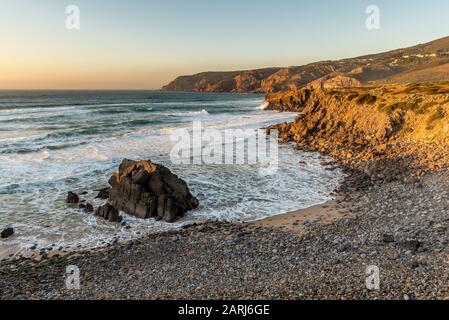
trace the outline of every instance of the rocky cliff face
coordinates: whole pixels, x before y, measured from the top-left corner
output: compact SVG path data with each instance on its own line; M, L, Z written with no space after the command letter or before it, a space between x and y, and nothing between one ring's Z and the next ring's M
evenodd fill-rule
M406 83L420 81L440 81L449 80L449 37L425 44L378 54L336 61L323 61L301 66L282 68L271 68L255 70L227 72L209 72L188 76L181 76L166 86L161 90L168 91L213 92L251 92L266 93L296 90L312 83L317 87L335 88L350 87L364 85L376 85L390 83Z
M181 76L168 85L162 88L163 91L199 92L234 92L238 93L253 92L262 92L261 85L262 80L277 72L281 68L269 68L265 69L230 72L207 72L198 74L191 76Z
M387 85L369 88L329 89L304 88L300 90L283 93L267 94L268 109L286 111L295 111L300 114L295 121L272 127L278 129L281 138L285 141L295 141L305 149L326 153L340 160L343 164L355 161L366 161L386 157L405 157L425 152L427 158L432 155L432 165L437 166L443 156L438 147L449 145L449 82L437 83L401 85ZM433 144L431 149L424 147L428 144Z

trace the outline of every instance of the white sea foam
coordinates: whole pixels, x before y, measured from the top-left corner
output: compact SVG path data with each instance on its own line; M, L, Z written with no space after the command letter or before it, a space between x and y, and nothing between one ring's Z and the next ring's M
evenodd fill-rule
M199 111L178 112L173 112L163 113L163 115L170 116L183 116L192 117L209 115L209 112L205 109L203 109Z
M269 105L269 102L265 101L255 109L263 110L267 109Z

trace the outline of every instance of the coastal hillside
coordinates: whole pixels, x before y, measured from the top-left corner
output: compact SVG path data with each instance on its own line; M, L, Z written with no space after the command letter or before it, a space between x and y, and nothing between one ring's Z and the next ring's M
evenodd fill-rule
M418 174L425 167L435 170L446 166L444 153L448 144L449 116L449 82L435 82L433 83L422 83L386 85L371 87L328 89L305 88L295 91L268 94L266 100L269 109L274 110L299 112L297 119L291 123L286 123L276 126L280 133L280 137L285 141L294 141L304 148L329 154L344 164L360 163L364 165L374 160L396 159L407 161L404 166Z
M329 88L350 87L391 83L401 83L449 80L449 36L432 42L411 47L382 53L335 61L323 61L301 66L295 66L283 68L272 68L253 70L226 72L206 72L189 76L181 76L162 88L163 91L198 92L228 92L247 93L251 92L264 93L297 90L306 85Z

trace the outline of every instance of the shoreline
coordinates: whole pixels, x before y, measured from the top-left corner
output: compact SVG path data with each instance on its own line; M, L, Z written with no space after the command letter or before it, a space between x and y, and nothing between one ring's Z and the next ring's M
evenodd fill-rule
M247 223L207 222L182 229L146 236L123 244L117 243L105 249L50 258L40 262L20 261L0 266L0 298L5 299L159 299L256 299L321 300L325 299L402 300L422 300L449 299L449 219L447 215L447 200L449 196L449 171L443 166L433 167L434 146L416 151L418 147L411 149L405 144L392 147L373 159L347 157L348 149L357 155L357 150L348 146L335 153L318 151L319 140L310 145L297 145L298 149L332 155L346 176L336 192L337 198L323 204ZM81 277L81 290L67 290L63 281L67 265L80 266ZM377 266L381 274L380 290L369 290L366 286L366 271L368 266ZM409 160L404 154L414 158Z
M106 248L49 258L39 262L26 260L0 265L0 298L5 299L180 299L187 297L194 299L396 299L449 299L449 288L440 284L449 282L449 241L444 224L446 205L436 197L449 197L449 173L445 170L388 182L375 180L367 184L362 181L366 176L358 171L347 168L347 176L337 192L337 198L320 205L248 223L234 223L208 222L158 234L153 234L125 243L118 243ZM67 265L79 265L83 279L80 291L66 290L62 279ZM385 284L379 291L368 291L365 286L365 267L373 264L380 267ZM415 226L424 224L431 226L417 233ZM433 209L423 216L418 213L429 208ZM415 199L420 202L407 201L403 197Z
M296 210L281 214L268 217L255 221L246 223L249 225L257 227L272 228L278 228L284 231L288 231L302 236L306 233L306 229L311 225L323 225L330 224L338 220L349 216L348 212L345 212L344 208L339 205L339 200L335 199L321 204L306 208Z
M357 186L350 183L343 187L342 196L325 204L270 218L274 221L262 221L250 223L230 223L210 222L189 226L181 230L155 234L123 244L118 243L108 248L34 262L26 261L21 264L0 267L0 298L7 299L181 299L187 297L191 299L369 299L449 299L449 287L442 285L449 283L449 263L448 236L442 236L446 204L433 200L433 211L422 215L416 214L429 206L423 195L449 197L449 172L442 171L404 182L376 183L363 191L350 191ZM66 290L63 279L67 265L79 265L82 277L81 290ZM370 265L378 265L382 273L382 288L376 292L365 288L365 268ZM290 227L299 217L299 213L311 213L303 222L313 218L316 211L324 215L321 221ZM336 220L327 221L329 211L345 211ZM416 226L424 223L432 226L417 233ZM423 199L418 202L406 201L404 197Z
M103 245L92 247L88 246L82 247L66 247L62 245L58 245L55 249L52 245L42 246L37 249L22 248L20 244L8 244L0 243L0 266L3 264L8 265L18 263L26 263L26 261L30 261L31 263L44 261L54 257L62 257L88 253L92 253L97 251L101 252L118 242L125 244L142 239L149 235L156 234L161 235L175 231L182 231L183 227L179 227L167 230L158 230L147 234L143 234L131 239L120 239L120 236L117 236L112 239L112 243L106 243ZM188 225L193 224L203 224L213 221L213 219L191 216L187 216L175 222L184 222ZM269 219L273 217L282 216L290 214L292 212L284 212L282 213L277 213L257 220L241 221L233 222L237 224L251 224ZM307 210L311 207L295 210L293 212ZM30 245L32 247L38 246L36 244ZM331 165L335 164L334 160L332 160ZM323 167L330 164L323 164ZM46 249L51 247L51 251ZM312 152L318 154L320 152ZM56 248L60 246L60 250ZM119 239L119 241L114 240Z

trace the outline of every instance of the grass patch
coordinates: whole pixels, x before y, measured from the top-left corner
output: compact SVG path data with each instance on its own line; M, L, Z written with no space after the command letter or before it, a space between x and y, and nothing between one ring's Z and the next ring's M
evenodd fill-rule
M436 122L444 118L445 118L446 114L445 110L441 107L440 107L428 118L427 123L427 129L433 129L435 126L435 122Z
M406 134L410 134L414 132L414 129L410 127L405 127L403 130Z
M421 115L428 113L429 110L434 106L438 104L439 103L435 101L431 101L433 102L430 102L420 105L416 108L415 113Z
M377 97L370 94L361 94L356 100L357 103L360 104L372 104L376 102L377 101Z
M448 90L447 83L412 83L405 86L407 87L400 92L402 93L409 94L418 93L422 93L430 95L440 94L444 94L449 92Z
M416 103L409 103L403 102L399 102L397 103L396 103L388 105L382 104L378 106L378 111L390 114L397 110L406 111L413 111L416 109L417 105Z

